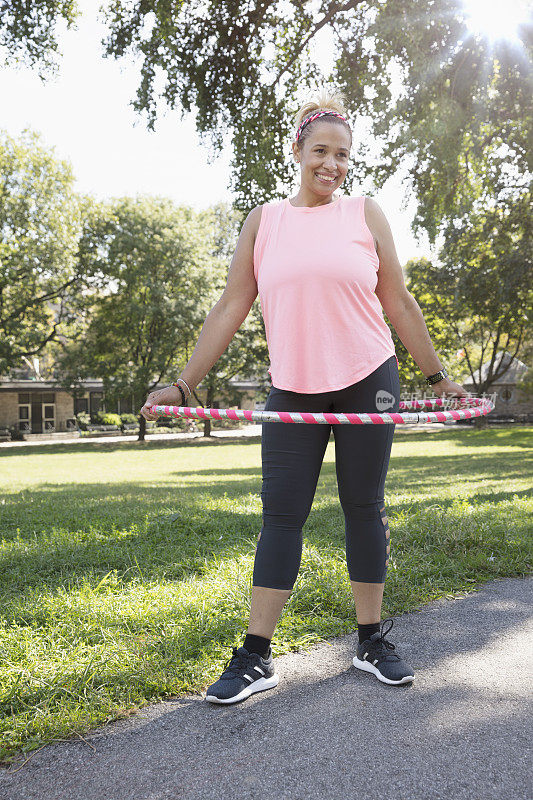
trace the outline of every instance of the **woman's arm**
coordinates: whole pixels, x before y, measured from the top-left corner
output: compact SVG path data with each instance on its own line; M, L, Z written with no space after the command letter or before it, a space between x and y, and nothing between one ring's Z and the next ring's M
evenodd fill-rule
M404 345L426 377L438 372L444 367L435 351L421 310L416 300L406 287L402 268L398 258L390 226L383 211L376 201L371 198L365 198L365 219L377 245L377 253L379 260L378 281L375 292L387 316ZM446 378L432 385L438 395L449 394L465 397L468 393L463 387Z
M254 274L253 253L255 239L261 214L261 205L252 210L244 222L229 270L226 286L220 298L207 315L193 352L186 366L180 376L188 385L192 392L226 350L234 335L246 318L258 292ZM154 420L158 416L146 411L150 406L181 403L181 393L175 386L169 386L149 394L141 411L147 420ZM185 386L181 383L185 393L187 394Z
M220 298L209 313L206 319L194 350L186 366L180 375L192 389L198 385L227 348L234 335L246 318L258 293L254 272L253 254L255 239L261 215L261 205L252 210L244 222L229 269L226 286Z

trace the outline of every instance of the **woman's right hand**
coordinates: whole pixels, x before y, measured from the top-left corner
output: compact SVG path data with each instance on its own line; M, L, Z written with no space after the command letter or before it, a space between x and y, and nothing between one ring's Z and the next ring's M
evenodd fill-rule
M162 389L150 392L140 412L143 417L149 421L153 421L157 419L159 415L151 413L147 410L152 406L159 405L181 405L182 401L181 393L177 387L173 386L169 386ZM186 394L186 390L184 386L184 391Z

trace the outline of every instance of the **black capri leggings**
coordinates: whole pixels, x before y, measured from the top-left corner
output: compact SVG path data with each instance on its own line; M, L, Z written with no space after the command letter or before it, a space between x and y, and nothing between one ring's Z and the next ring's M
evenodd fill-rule
M346 559L349 576L352 581L385 583L390 549L390 536L384 501L384 489L395 428L395 424L319 424L264 422L262 426L262 491L263 519L254 561L253 586L288 590L293 588L300 566L302 551L302 528L310 512L325 451L333 428L339 498L345 518ZM400 383L396 356L392 355L365 379L343 389L313 394L292 392L271 386L264 410L303 411L368 412L399 411Z

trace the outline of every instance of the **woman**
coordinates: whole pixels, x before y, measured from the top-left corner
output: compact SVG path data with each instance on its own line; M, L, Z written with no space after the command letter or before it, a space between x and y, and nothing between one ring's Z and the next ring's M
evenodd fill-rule
M264 409L270 410L361 412L399 411L400 389L397 360L390 330L383 318L382 308L437 395L467 396L466 389L448 379L432 345L421 310L406 288L388 222L378 204L370 198L335 195L346 177L353 134L345 116L342 94L324 92L315 101L304 104L297 114L293 154L301 170L301 185L296 196L254 207L243 225L223 294L206 319L192 356L175 385L150 394L141 412L147 420L156 418L147 409L156 404L187 405L187 398L225 350L259 292L268 343L272 384ZM277 621L297 579L302 550L302 528L310 511L326 447L333 427L339 496L345 518L347 566L355 601L359 640L354 665L390 685L412 682L415 673L385 637L391 628L380 627L382 599L390 549L384 490L395 425L368 425L286 424L265 422L262 429L262 488L263 522L255 554L250 620L244 643L233 654L219 680L207 688L206 700L216 703L233 703L278 684L270 644Z

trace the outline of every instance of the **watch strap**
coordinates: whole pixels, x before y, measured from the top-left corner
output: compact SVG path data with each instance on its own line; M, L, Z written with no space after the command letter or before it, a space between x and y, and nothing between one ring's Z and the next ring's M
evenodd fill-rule
M448 377L448 372L444 366L440 371L430 376L426 377L426 384L430 386L442 380L443 378Z

